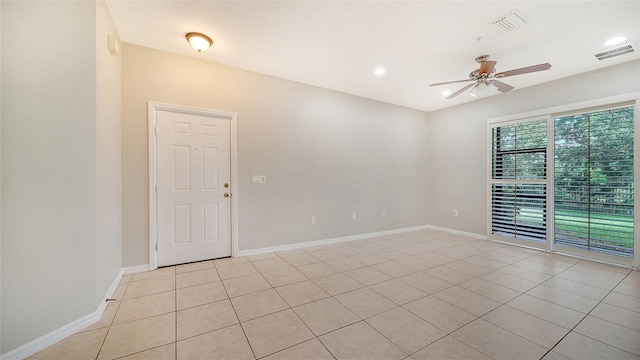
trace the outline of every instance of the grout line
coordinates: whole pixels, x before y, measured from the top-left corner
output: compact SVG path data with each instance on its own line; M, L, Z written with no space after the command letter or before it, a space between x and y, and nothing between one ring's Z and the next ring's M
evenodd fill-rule
M442 243L448 241L446 236L435 237L431 238L432 232L428 230L425 232L416 232L404 234L400 234L396 236L376 239L362 239L351 242L347 244L331 244L303 249L299 252L290 256L303 255L307 255L319 261L307 264L293 265L280 254L274 252L272 256L268 256L262 259L251 260L246 256L246 261L232 262L217 264L212 260L206 260L202 262L212 261L212 267L199 269L199 268L179 273L177 272L178 266L165 267L158 270L173 268L172 274L174 278L174 285L173 290L167 290L174 291L174 308L172 312L174 315L174 355L177 359L178 353L178 341L177 337L178 315L177 279L178 275L214 269L218 276L217 280L189 286L182 289L213 283L220 282L224 291L226 298L208 302L186 308L181 310L189 309L195 307L223 301L228 301L231 305L238 322L227 326L204 333L191 336L181 340L184 340L237 325L242 329L245 339L253 354L254 358L257 358L255 352L250 342L243 326L243 323L265 317L270 315L289 310L293 311L298 320L309 330L313 337L304 341L288 346L273 353L264 356L269 356L301 344L307 342L317 339L330 354L335 358L335 356L320 339L320 337L361 322L373 329L401 351L406 354L408 354L394 342L383 334L366 321L384 313L395 310L399 308L404 310L424 321L428 324L441 331L445 334L409 355L409 356L421 351L432 344L448 336L471 323L480 319L487 321L481 318L491 312L503 306L513 307L507 304L565 272L588 260L582 259L574 263L563 269L544 263L538 263L542 267L548 267L560 269L562 270L554 275L549 274L517 265L545 252L540 251L535 253L517 254L518 257L514 257L508 252L500 251L505 249L509 250L513 249L507 245L496 247L486 248L482 246L470 245L475 244L482 245L478 241L486 242L486 240L475 240L463 242L458 241L457 238L449 242L447 246L439 247ZM355 314L360 320L353 323L342 326L325 333L317 336L298 314L291 305L282 296L272 284L265 278L265 274L279 270L277 268L269 271L261 272L254 263L272 260L279 260L285 263L303 276L304 280L295 281L280 285L279 287L286 286L308 281L322 289L329 297L318 299L302 304L296 305L296 307L303 306L331 298L349 311ZM236 296L233 298L254 294L261 291L273 290L287 307L287 308L244 321L240 321L237 311L229 295L225 281L251 276L255 276L257 273L269 285L269 289L263 289ZM438 327L403 306L425 298L433 296L439 300L453 307L470 314L475 318L473 320L449 332ZM393 303L393 307L382 312L364 318L356 314L344 304L338 300L337 296L351 292L360 290L365 288L373 292L379 296ZM471 292L480 296L496 302L501 305L479 316L472 314L467 311L434 295L440 292L454 287L457 287ZM406 285L422 292L425 295L401 305L372 289L372 286L392 280L397 280ZM476 279L481 279L489 282L497 286L501 286L510 290L516 291L520 294L505 302L497 301L487 297L472 290L468 290L461 286L461 284ZM134 280L132 274L128 274L129 278L127 282L122 282L123 276L120 281L118 287L123 286L122 299L118 300L112 317L108 325L104 326L107 330L105 336L95 357L96 360L102 351L111 330L114 325L113 323L120 310L120 307L123 302L147 296L155 295L167 292L167 291L162 291L135 297L131 299L124 299L132 283L136 283L161 279L171 275L152 276ZM333 276L339 274L345 276L363 286L356 289L352 289L335 295L331 294L316 282L317 279ZM403 265L401 260L409 257L413 257L430 265L420 271L413 267L407 266L411 273L400 276L391 275L374 267L381 264L391 263ZM449 287L430 293L404 281L400 278L418 273L432 277L451 285ZM511 276L520 280L535 283L535 286L523 292L517 289L513 289L500 283L482 278L482 277L497 272ZM249 262L256 273L254 273L222 280L218 269L218 265L223 266L239 264L244 264ZM366 268L379 272L390 278L389 279L368 285L350 276L348 273L353 271L365 269ZM469 247L468 251L463 252L461 257L457 257L436 265L432 265L429 259L419 256L425 254L436 254L440 252L455 250L456 247ZM608 296L626 279L632 274L633 270L630 270L612 289L608 290L607 294L599 300L597 304L593 307L563 336L550 348L546 352L543 357L550 353L565 337L574 332L578 325L584 321L604 300ZM442 266L448 270L458 272L471 278L468 280L453 284L446 280L436 276L427 273L426 271ZM529 280L516 275L513 275L500 271L511 266L518 266L525 270L536 272L550 277L542 282ZM338 272L332 274L311 278L299 270L301 266L320 264ZM361 263L364 266L354 269L343 271L329 264L329 262L342 259L347 259ZM489 270L479 275L467 273L456 268L445 266L461 261L467 263L473 267ZM413 254L398 250L400 248L407 248L420 249L420 245L428 242L432 240L437 247L419 251ZM332 251L342 255L337 258L322 260L312 254L319 251ZM467 260L472 258L481 258L487 261L503 265L494 269ZM369 264L363 263L357 259L364 256L375 257L385 260L381 263ZM393 251L405 255L404 257L391 259L378 254L382 251ZM512 263L507 263L485 256L490 254L498 255L518 260ZM342 247L352 247L357 249L358 253L348 255L336 249ZM164 315L169 313L164 313L129 321L118 325L151 318ZM539 300L581 313L581 312L553 302L544 299ZM631 354L627 351L596 339L589 338L625 352ZM168 343L151 348L142 350L134 353L140 353L168 345ZM498 325L488 322L524 339L529 340ZM552 323L535 315L530 314L525 311L526 314L550 323ZM569 294L586 298L586 299L595 300L581 295L568 292ZM593 286L579 281L574 281L579 284ZM469 346L478 352L479 350L465 343L465 345ZM601 319L601 320L613 323L607 319ZM522 258L518 258L522 255L528 255ZM552 288L555 290L564 291L561 289ZM464 343L463 341L454 337L455 339ZM544 347L545 346L532 342L533 343ZM129 353L122 356L129 356ZM554 324L565 329L564 327ZM83 332L82 330L76 333ZM566 279L570 281L574 280Z
M520 294L512 299L506 302L501 304L501 306L490 311L491 312L503 306L507 306L517 311L520 311L526 314L547 322L553 325L566 329L568 329L564 327L537 316L511 306L508 303L526 294L527 295L546 302L580 313L582 312L567 307L559 304L554 303L548 300L539 298L534 296L527 293L555 277L558 275L553 275L552 277L546 280L523 292L513 289L511 289L520 292ZM505 330L513 334L531 342L542 347L546 347L545 346L534 342L497 324L488 321L488 322ZM552 347L545 352L541 359L548 353L565 337L573 330L569 329L569 331ZM576 262L562 271L560 273L570 268L577 264ZM487 313L477 318L481 318L490 312ZM533 281L526 279L522 279L528 281L533 282ZM513 276L520 279L518 276ZM578 296L580 295L572 294Z
M224 289L227 296L227 299L231 305L231 306L238 321L237 325L239 325L242 331L246 341L252 353L254 358L257 358L254 350L249 340L245 330L240 320L234 305L230 298L224 282L221 281Z
M107 332L101 344L98 352L95 357L95 360L97 360L104 347L107 338L110 332L113 325L113 322L115 319L119 310L121 304L124 299L124 297L129 286L131 282L129 278L128 282L123 283L122 280L126 275L123 275L123 276L120 281L121 281L116 288L116 292L122 284L126 284L123 292L122 293L122 299L120 300L116 300L118 304L112 318L107 327ZM103 315L104 317L104 313L103 311ZM106 308L105 311L106 313ZM99 321L102 319L98 320Z
M139 354L147 351L157 349L171 344L173 343L167 343L169 344L165 344L146 349L132 353L116 357L114 360L121 359L128 357L132 355ZM174 342L173 344L175 344Z
M615 288L621 284L629 275L632 272L629 272L626 276L617 283L592 309L577 323L559 340L543 355L543 357L553 350L560 342L570 334L574 332L577 326L585 320L593 311L597 307L612 293L613 293ZM619 348L615 346L601 341L597 339L594 339L588 336L578 333L579 334L612 347L616 348L622 351L629 353L628 351ZM574 266L583 261L583 260L575 264ZM603 319L601 320L608 321Z

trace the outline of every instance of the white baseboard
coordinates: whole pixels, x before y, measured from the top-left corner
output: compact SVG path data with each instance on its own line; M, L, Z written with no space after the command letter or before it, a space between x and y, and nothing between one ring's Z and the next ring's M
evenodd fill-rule
M104 298L95 311L87 315L23 345L0 356L1 360L20 360L32 355L85 328L99 321L107 305L106 300L112 297L123 275L149 271L149 264L145 264L122 268L107 291ZM414 231L430 229L479 239L488 239L485 235L476 234L442 227L427 225L418 226L384 231L346 236L270 247L238 251L237 257L256 255L322 245L365 239L383 236L400 234Z
M20 360L30 356L66 338L95 323L100 320L107 306L107 299L111 298L115 292L123 275L123 270L122 268L115 278L98 307L95 311L85 316L46 334L27 343L0 356L1 360Z
M468 232L453 229L442 227L430 225L428 225L428 228L434 230L445 232L453 234L458 235L474 238L482 240L486 240L488 239L486 235L479 234Z
M236 257L250 256L263 254L297 249L315 246L324 245L370 238L382 236L399 234L414 231L428 229L429 225L423 225L421 226L411 227L377 232L360 234L334 238L324 239L284 245L246 250L239 250Z
M124 275L138 273L147 271L151 270L149 264L143 264L145 265L140 265L123 268L122 271Z

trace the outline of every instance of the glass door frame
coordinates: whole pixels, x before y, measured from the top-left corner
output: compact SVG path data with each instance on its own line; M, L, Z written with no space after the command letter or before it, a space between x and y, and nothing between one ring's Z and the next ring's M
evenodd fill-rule
M550 153L549 134L549 127L550 115L543 115L504 121L489 123L487 136L488 150L488 156L487 177L488 181L487 204L487 239L545 251L551 251L549 223L552 219L549 212L549 200L553 197L550 193L549 166ZM494 128L541 120L545 120L547 125L546 160L546 178L542 180L497 179L493 179L492 163L493 155L493 130ZM497 183L503 183L511 185L525 184L540 185L545 185L546 201L545 213L546 213L546 242L538 242L502 236L493 234L492 229L492 186Z
M548 141L551 141L551 157L554 161L547 163L547 173L553 183L555 178L555 145L554 135L555 131L555 119L562 116L568 116L588 112L600 111L628 106L634 106L634 117L633 121L634 137L633 149L634 155L634 244L633 257L617 256L595 251L585 250L560 244L555 244L554 240L555 236L555 220L551 221L548 228L550 244L549 251L572 256L598 261L634 267L640 266L640 242L639 240L640 230L640 183L640 113L640 99L636 99L635 101L614 103L602 106L598 106L551 114L547 124L548 129L553 129L554 131L548 131ZM551 212L555 215L555 206L553 193L547 195L551 195L551 200L546 205L551 207Z
M499 242L597 261L638 268L640 264L640 91L601 99L534 111L526 113L491 119L487 121L487 239ZM630 258L579 249L557 244L554 243L555 231L555 205L554 201L555 189L555 118L569 114L620 107L634 105L634 151L634 256ZM500 236L492 234L492 184L497 183L505 183L503 179L493 179L492 172L492 132L495 127L510 125L530 121L546 119L547 123L547 148L546 179L540 183L546 185L546 218L547 223L546 242L542 243ZM513 179L513 183L517 183L517 179Z

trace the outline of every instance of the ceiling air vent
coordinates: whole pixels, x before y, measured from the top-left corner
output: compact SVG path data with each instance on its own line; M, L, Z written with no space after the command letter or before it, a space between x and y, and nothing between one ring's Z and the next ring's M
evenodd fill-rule
M489 25L493 27L500 32L504 33L512 31L521 27L528 23L528 19L523 13L516 9L505 15L495 20L490 22Z
M598 60L603 60L618 56L619 56L635 52L635 44L627 44L619 46L613 49L598 53L594 55Z

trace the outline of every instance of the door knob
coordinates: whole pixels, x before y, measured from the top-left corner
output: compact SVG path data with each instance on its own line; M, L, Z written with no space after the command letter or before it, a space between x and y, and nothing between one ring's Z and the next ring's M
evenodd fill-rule
M226 198L227 198L231 195L228 193L224 193L223 197L224 196Z

